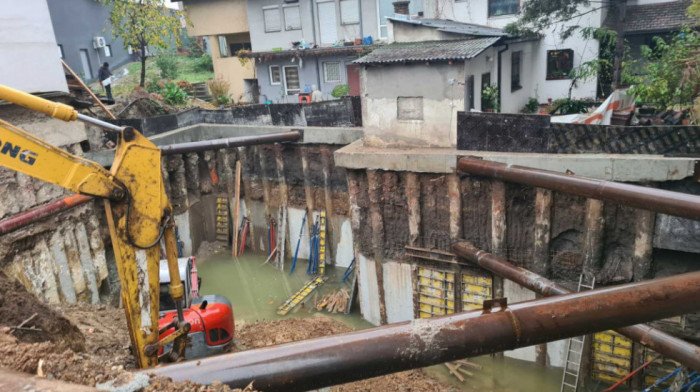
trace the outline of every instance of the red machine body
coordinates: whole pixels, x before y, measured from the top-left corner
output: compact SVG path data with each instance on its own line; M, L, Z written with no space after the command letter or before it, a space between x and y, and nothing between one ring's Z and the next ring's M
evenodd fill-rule
M194 300L190 307L184 310L185 321L189 323L191 328L188 334L189 341L186 351L186 358L191 359L204 357L228 351L232 347L234 332L234 317L231 304L225 297L217 295L207 295ZM159 326L161 330L170 324L176 317L176 312L172 311L164 314L159 321ZM162 339L173 333L175 329L171 328L162 333L158 339ZM166 344L165 352L171 348Z

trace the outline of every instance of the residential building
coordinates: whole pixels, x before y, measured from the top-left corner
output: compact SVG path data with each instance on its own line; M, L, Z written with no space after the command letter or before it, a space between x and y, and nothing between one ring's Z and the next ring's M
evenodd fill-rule
M369 39L362 41L369 36L374 43L382 30L378 10L385 1L368 0L247 0L248 21L251 28L250 35L253 52L248 57L256 59L257 77L260 88L260 102L299 102L299 93L310 93L314 84L321 91L325 99L332 99L331 93L337 85L349 85L351 95L359 95L359 75L353 61L368 50Z
M258 88L255 73L255 66L254 62L238 57L237 53L241 50L251 50L251 41L245 0L184 0L183 4L191 23L187 28L189 35L197 37L208 38L209 47L213 61L215 77L229 81L230 87L229 91L235 102L256 102Z
M407 16L405 2L394 2L397 7L395 16L387 18L389 43L354 62L361 67L363 125L369 142L428 145L438 147L456 147L457 112L467 110L497 110L517 113L537 89L536 80L530 76L537 72L537 53L541 44L538 37L527 39L509 36L500 28L441 19ZM554 64L562 67L568 64Z
M0 23L0 76L0 84L12 87L27 92L36 93L53 92L57 91L67 93L67 86L66 81L57 51L57 46L47 0L27 0L19 2L12 0L0 0L3 23Z
M57 1L47 1L57 45L57 53L69 66L87 82L92 82L97 79L100 66L105 62L109 63L112 70L127 63L137 60L137 54L125 47L123 40L112 36L110 19L110 8L95 0L65 0Z

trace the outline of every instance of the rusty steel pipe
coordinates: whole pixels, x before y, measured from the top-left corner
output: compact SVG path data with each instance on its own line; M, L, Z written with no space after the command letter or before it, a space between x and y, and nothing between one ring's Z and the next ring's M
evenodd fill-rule
M93 200L93 197L78 194L69 196L41 206L39 206L0 221L0 236L29 225L49 216L62 212Z
M280 142L292 142L300 140L304 135L301 131L286 132L261 135L254 135L228 138L202 141L181 143L159 146L162 155L167 155L178 154L225 148L255 145Z
M242 388L252 382L255 389L267 391L294 391L309 390L436 364L463 358L508 350L625 326L700 310L700 271L676 276L563 295L509 305L506 310L484 313L475 311L428 319L420 319L354 332L180 363L142 371L172 378L177 381L189 380L208 385L216 380L234 387Z
M530 186L539 187L596 199L612 201L637 208L691 219L700 220L700 196L611 181L601 180L520 166L510 166L503 163L474 158L464 157L459 159L457 167L460 171L471 174L489 177Z
M547 279L528 270L512 265L504 259L478 249L468 242L459 242L452 245L452 251L458 256L470 261L499 276L512 281L530 290L545 296L568 295L571 291ZM692 344L645 324L640 324L616 329L621 334L649 348L694 370L700 370L700 348Z

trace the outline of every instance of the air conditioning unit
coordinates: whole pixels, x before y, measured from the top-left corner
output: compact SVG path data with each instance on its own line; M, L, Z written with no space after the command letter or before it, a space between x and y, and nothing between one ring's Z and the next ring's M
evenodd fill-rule
M106 46L106 42L104 37L99 37L99 36L93 38L93 42L94 48L102 48Z

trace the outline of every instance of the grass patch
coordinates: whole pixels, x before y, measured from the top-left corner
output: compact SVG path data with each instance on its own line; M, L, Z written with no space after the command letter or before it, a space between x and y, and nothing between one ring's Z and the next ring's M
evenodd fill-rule
M185 55L176 55L177 67L177 75L172 81L186 80L191 83L203 82L210 79L214 78L214 72L204 71L197 68L197 58L193 58ZM113 84L112 89L113 95L117 97L129 95L135 86L139 85L141 70L141 62L135 62L126 65L116 70L113 70L113 74L117 74L125 68L129 71L128 75L118 80ZM161 80L160 70L156 65L155 58L149 58L146 62L146 83L154 79ZM94 83L92 87L97 91L103 90L98 83Z

